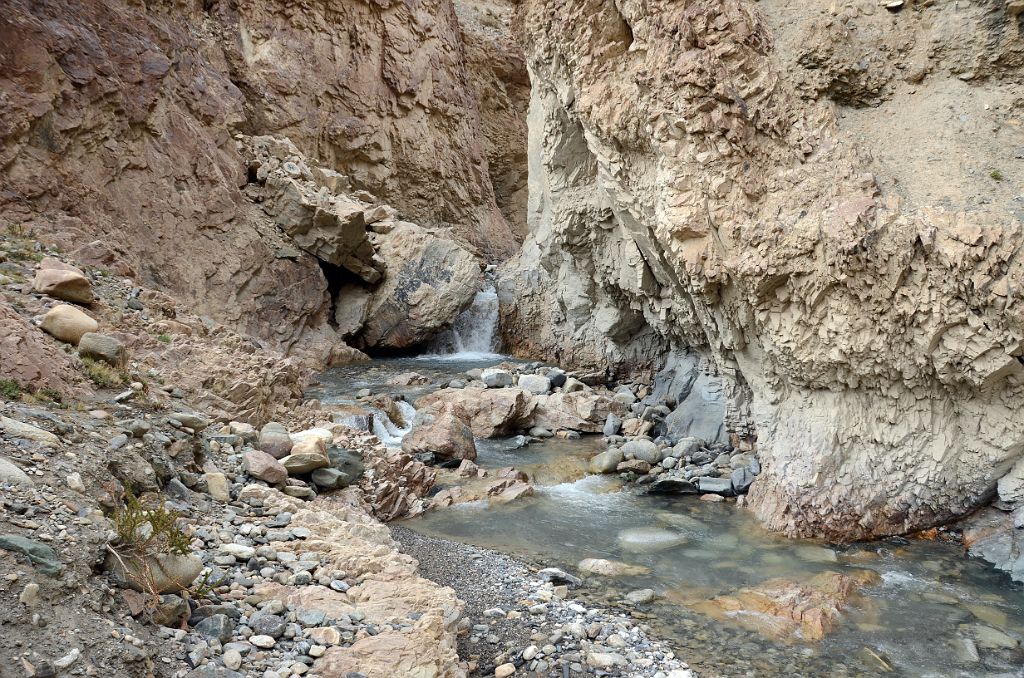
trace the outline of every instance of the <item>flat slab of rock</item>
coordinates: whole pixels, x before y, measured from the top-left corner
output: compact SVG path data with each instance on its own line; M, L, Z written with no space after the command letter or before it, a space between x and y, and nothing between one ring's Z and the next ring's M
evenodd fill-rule
M18 421L4 416L0 416L0 433L3 433L5 437L14 438L18 438L38 442L48 446L55 446L60 444L60 439L54 434L30 424Z

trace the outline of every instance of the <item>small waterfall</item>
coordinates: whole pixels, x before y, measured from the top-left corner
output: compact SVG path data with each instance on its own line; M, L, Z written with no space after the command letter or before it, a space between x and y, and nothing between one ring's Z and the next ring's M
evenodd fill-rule
M499 349L498 322L499 306L497 294L494 286L489 284L476 294L471 305L458 316L450 329L440 334L431 344L429 353L458 356L462 358L487 357L496 355Z
M395 402L404 419L404 426L399 426L391 420L389 416L382 410L374 408L373 412L372 433L387 447L400 447L404 437L411 429L417 411L409 402L399 400Z

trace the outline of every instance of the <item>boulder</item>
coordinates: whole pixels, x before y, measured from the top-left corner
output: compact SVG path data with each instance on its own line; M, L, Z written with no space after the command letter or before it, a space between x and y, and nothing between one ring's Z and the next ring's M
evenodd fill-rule
M81 270L54 259L47 257L41 262L33 280L33 290L54 298L78 304L89 304L94 300L90 281Z
M381 237L378 253L386 265L384 279L374 291L363 329L356 341L363 347L402 349L422 343L453 322L460 312L468 306L484 281L477 258L454 241L442 238L415 225L402 222L387 235Z
M0 379L13 381L25 390L34 391L45 390L80 399L86 389L78 387L83 379L71 356L7 303L0 298Z
M41 329L57 339L76 346L84 334L97 331L99 325L95 320L76 307L67 305L57 305L46 313L40 325Z
M108 553L104 567L125 584L134 590L146 592L153 590L158 593L175 593L189 587L199 575L205 565L198 555L162 554L148 556L144 560L145 564L136 556Z
M662 458L662 452L655 443L649 440L634 440L628 442L623 445L622 450L625 457L641 460L653 465L659 463Z
M29 486L34 484L31 478L19 467L7 459L0 457L0 484L23 485Z
M536 395L544 395L550 392L551 388L551 382L547 376L527 374L519 375L517 384L521 388Z
M531 395L521 389L514 387L497 389L443 389L419 398L415 404L417 409L440 406L444 402L454 405L468 416L470 425L474 435L481 438L492 438L510 435L529 428L535 406Z
M362 328L366 320L373 294L367 288L356 284L346 284L341 287L335 297L335 320L338 333L345 339L358 333Z
M756 477L748 468L742 467L732 471L730 478L733 492L736 494L745 494Z
M298 246L321 261L344 268L372 285L381 279L381 263L374 255L374 249L367 236L362 205L345 197L320 194L314 185L289 176L281 171L269 174L263 189L263 205Z
M311 475L312 482L318 487L327 490L344 488L351 484L353 480L348 474L338 469L331 467L326 467L314 470Z
M624 459L622 451L617 448L612 448L596 455L589 460L589 472L599 474L616 472L618 466Z
M660 477L648 486L648 492L654 494L698 494L699 490L696 485L689 481L681 478L665 477Z
M621 473L630 472L640 475L649 473L652 467L650 463L639 459L632 459L630 460L626 460L617 465L616 471Z
M243 466L247 474L253 477L264 481L272 485L277 485L286 482L288 475L287 469L271 455L261 451L251 450L244 453L243 458Z
M413 428L402 440L402 450L411 454L433 453L438 459L445 460L457 459L464 460L476 460L477 453L472 430L468 423L468 416L456 406L449 403L442 403L439 409L426 408L418 412L413 423Z
M55 434L30 424L22 422L0 415L0 429L7 438L11 438L29 440L40 443L46 446L55 446L60 444L60 440Z
M606 437L617 435L621 429L623 423L621 417L620 417L614 413L609 413L606 418L605 423L602 429L602 434Z
M487 368L481 371L479 378L489 388L500 388L512 386L513 382L513 374L507 370L496 368Z
M310 436L294 444L290 454L280 460L280 464L287 470L290 475L297 475L306 473L331 465L324 440L317 436Z
M94 332L88 332L82 335L78 343L78 354L83 357L105 362L114 367L121 367L126 362L126 351L124 343L115 337Z
M553 430L568 429L588 433L600 433L609 414L624 414L625 408L606 395L587 390L572 392L563 392L534 396L535 408L533 419L533 425Z
M725 496L732 496L734 493L732 482L730 478L698 477L695 481L698 488L701 493L710 493Z
M259 449L274 458L279 459L288 455L291 451L293 443L286 427L278 422L268 422L261 430L259 435L258 444Z

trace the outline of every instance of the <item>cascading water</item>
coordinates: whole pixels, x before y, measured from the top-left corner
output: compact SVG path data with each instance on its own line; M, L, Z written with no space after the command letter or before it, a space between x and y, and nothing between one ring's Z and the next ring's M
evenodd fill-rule
M500 344L497 328L499 308L498 297L494 286L489 284L476 294L471 305L457 317L451 328L438 336L431 345L429 352L432 358L445 355L462 359L484 358L498 355Z
M373 412L372 431L386 447L399 447L405 435L411 430L413 420L416 414L416 409L409 403L401 400L396 402L404 420L404 426L400 426L391 420L387 413L382 410L374 408Z

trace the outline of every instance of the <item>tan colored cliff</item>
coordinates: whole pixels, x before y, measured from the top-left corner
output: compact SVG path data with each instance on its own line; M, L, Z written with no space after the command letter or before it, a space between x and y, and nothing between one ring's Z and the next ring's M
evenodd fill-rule
M1017 298L1022 278L1020 181L1023 176L1020 89L1024 51L1018 14L964 3L905 2L889 11L870 0L823 4L784 0L623 0L525 0L516 19L534 84L529 114L530 232L521 254L504 269L499 288L508 345L523 354L604 369L626 370L658 363L670 349L703 355L706 376L725 382L726 424L755 426L764 472L752 488L752 507L768 527L789 533L846 539L912 531L956 518L987 500L1024 449L1024 345L1024 309Z

